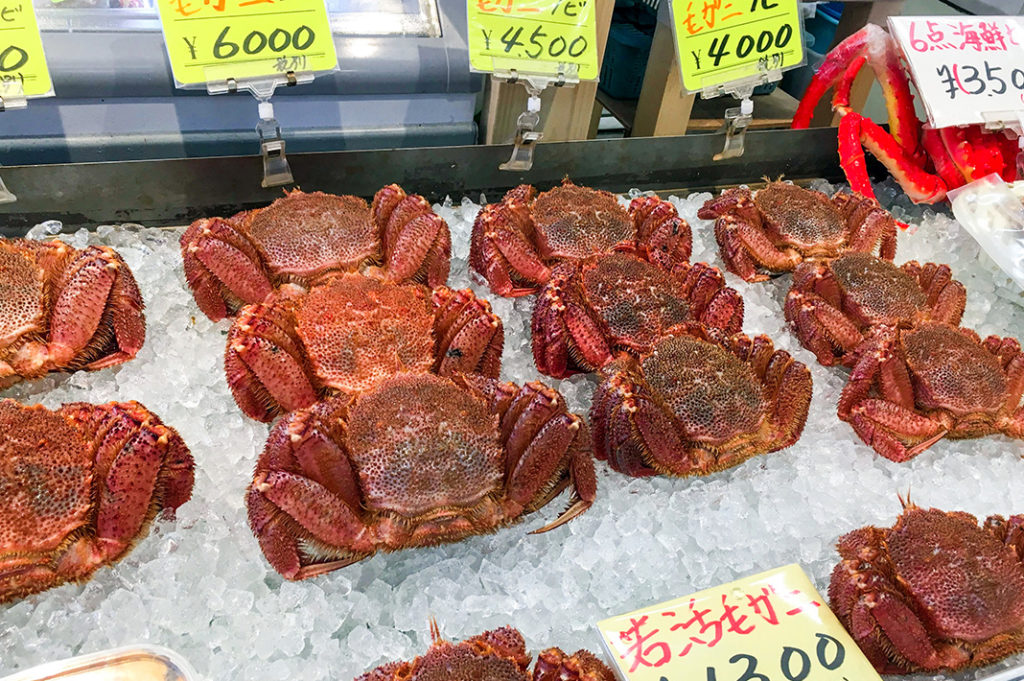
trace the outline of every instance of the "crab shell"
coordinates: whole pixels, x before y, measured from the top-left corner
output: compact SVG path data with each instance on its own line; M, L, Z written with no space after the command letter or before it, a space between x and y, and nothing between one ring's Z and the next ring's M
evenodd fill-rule
M202 219L192 224L180 238L186 278L201 310L214 321L235 314L242 306L261 302L284 284L292 283L307 288L338 272L353 272L381 264L386 278L394 282L417 281L432 287L445 284L449 272L450 234L446 223L432 211L429 203L421 196L407 194L395 184L379 190L371 207L359 197L293 191L264 208L237 214L231 218Z
M0 403L0 602L15 599L71 581L85 581L98 567L115 562L129 551L161 509L168 515L190 498L193 482L193 459L179 435L137 402L100 404L70 403L53 412L39 406L25 407L10 399Z
M431 291L417 284L398 284L358 274L340 274L307 292L291 285L262 303L244 307L229 331L225 359L227 379L237 404L249 417L266 422L285 412L311 406L318 400L342 391L351 394L371 389L390 376L403 372L431 372L443 375L466 372L497 378L504 337L502 324L487 302L476 298L470 290L455 291L443 286Z
M80 251L59 241L40 242L23 239L0 239L0 389L24 379L34 379L52 371L96 370L116 365L132 359L143 345L145 334L142 298L132 274L122 259L112 248L93 246Z
M743 300L735 290L726 286L720 271L703 263L679 265L669 272L651 263L636 253L616 252L595 255L583 260L565 262L556 267L551 278L541 291L532 315L532 348L538 370L547 375L560 378L579 372L596 371L611 362L618 351L639 355L650 351L655 342L676 326L695 321L726 333L740 332L743 316Z
M1024 515L989 517L980 528L975 517L964 512L947 512L908 505L893 528L864 527L840 537L838 548L842 561L834 568L828 592L833 609L877 670L888 675L953 670L988 665L1024 649Z
M830 198L819 192L780 182L772 182L754 194L745 188L728 189L720 196L708 200L698 212L700 219L715 219L715 234L726 269L747 281L763 281L773 274L794 270L804 259L832 257L848 251L873 252L877 245L881 257L891 261L895 253L896 222L875 200L856 195L837 194Z
M839 363L852 364L856 357L854 352L875 325L913 326L932 321L958 325L966 304L966 290L960 282L953 280L949 266L930 263L921 265L913 260L898 267L888 261L866 253L852 252L828 260L804 262L796 269L785 306L785 315L804 347L814 352L819 362L827 366Z
M577 261L597 254L626 249L640 253L644 258L668 270L689 260L692 243L690 227L671 204L654 197L641 197L634 199L627 210L620 206L615 196L608 192L575 185L566 179L563 184L539 195L531 185L521 185L508 192L501 202L483 207L475 220L471 240L470 262L471 268L485 278L493 292L502 296L520 296L534 293L552 278L552 268L561 262Z
M287 579L303 579L357 562L376 552L447 543L494 531L547 504L568 485L574 490L569 509L540 531L551 530L585 511L594 501L596 486L588 431L582 419L568 412L560 394L536 382L519 387L474 375L457 375L449 379L422 373L401 373L354 397L343 395L288 414L273 427L247 495L250 524L269 562Z
M491 681L615 681L614 673L590 652L581 650L569 656L556 647L541 652L531 677L529 671L530 657L526 651L525 642L520 632L509 626L487 632L458 643L442 640L435 624L432 631L434 640L427 653L409 662L391 662L358 677L354 681Z
M767 336L748 337L741 334L718 339L699 326L692 325L658 341L650 352L638 360L625 355L606 369L592 405L591 418L596 456L618 471L635 476L663 475L678 476L702 475L734 466L753 456L785 448L796 442L802 431L809 408L812 387L810 371L784 351L776 351Z
M857 352L857 359L840 399L838 412L841 419L850 423L863 441L890 460L905 461L919 454L941 438L966 439L997 433L1024 440L1024 409L1020 406L1024 385L1024 358L1016 339L991 336L982 341L974 331L931 322L908 329L878 326Z

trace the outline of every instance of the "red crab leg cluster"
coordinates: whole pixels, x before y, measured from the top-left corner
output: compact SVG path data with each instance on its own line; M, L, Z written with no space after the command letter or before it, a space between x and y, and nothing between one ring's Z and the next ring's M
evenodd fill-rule
M408 195L398 184L391 184L378 191L372 201L371 214L374 223L380 228L387 278L392 281L419 281L432 288L444 285L448 279L451 250L450 232L444 220L433 211L429 202L421 195Z

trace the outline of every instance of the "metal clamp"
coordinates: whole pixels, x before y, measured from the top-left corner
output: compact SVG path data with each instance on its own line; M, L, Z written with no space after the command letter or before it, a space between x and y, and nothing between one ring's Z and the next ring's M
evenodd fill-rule
M260 140L260 144L263 167L263 179L261 185L265 188L292 184L294 179L285 154L285 143L281 135L281 128L274 115L273 106L268 98L261 98L258 105L260 119L256 127Z
M732 107L725 110L725 122L722 129L725 133L725 143L722 151L712 157L714 161L743 156L744 149L745 134L753 118L753 101L748 97L741 100L739 107Z
M538 89L534 83L524 81L528 94L527 109L520 114L517 119L517 129L514 141L514 146L509 161L499 165L499 170L516 171L527 171L531 169L534 161L534 154L537 142L543 137L543 133L536 130L540 122L541 99L540 95L542 88Z

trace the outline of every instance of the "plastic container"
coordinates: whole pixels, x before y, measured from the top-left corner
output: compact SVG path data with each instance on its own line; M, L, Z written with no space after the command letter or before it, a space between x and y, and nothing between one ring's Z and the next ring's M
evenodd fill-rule
M1020 288L1024 290L1024 202L1021 195L1024 183L1006 184L996 173L948 192L954 216L974 238L992 259Z
M158 646L138 645L108 650L41 665L4 677L0 681L198 681L198 677L187 661L175 652Z
M813 42L810 46L823 53L827 51L835 36L842 8L841 3L822 3L817 6L817 10L814 16L805 20L804 29L813 36ZM839 5L839 8L833 8L829 5Z
M635 99L639 97L642 86L653 39L653 30L649 33L632 23L614 21L611 25L600 75L599 87L610 96L619 99Z

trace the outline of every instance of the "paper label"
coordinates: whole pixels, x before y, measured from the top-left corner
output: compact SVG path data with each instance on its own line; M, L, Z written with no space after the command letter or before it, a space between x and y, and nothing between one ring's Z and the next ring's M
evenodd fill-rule
M336 68L337 60L331 28L324 0L157 0L166 44L175 79L179 85L192 85L232 78L237 80L278 75L289 72L329 71Z
M889 19L890 31L897 41L909 65L915 85L924 103L931 125L937 128L985 122L991 120L1018 121L1014 112L1024 111L1024 24L1016 17L938 16L934 17L894 17Z
M804 48L798 4L796 0L672 0L672 16L684 89L690 92L699 92L706 88L757 77L764 72L789 70L804 63Z
M800 567L794 564L602 621L597 624L603 641L623 680L632 681L882 681Z
M47 66L35 13L30 0L0 0L0 96L15 96L34 97L53 95L52 81Z
M575 65L578 80L594 80L598 78L598 65L595 10L596 0L468 0L467 4L470 62L473 70L483 72L507 71L514 69L525 74L555 75L568 72L567 65Z

